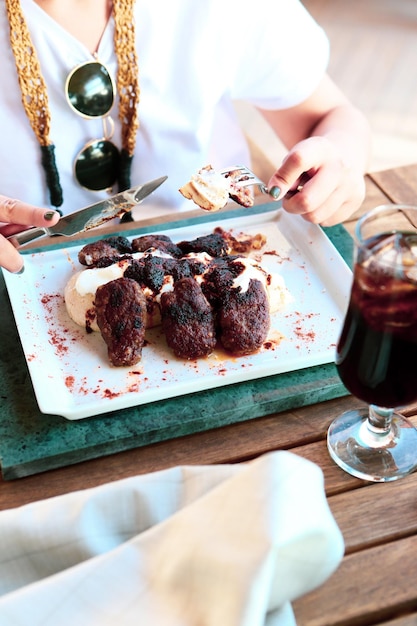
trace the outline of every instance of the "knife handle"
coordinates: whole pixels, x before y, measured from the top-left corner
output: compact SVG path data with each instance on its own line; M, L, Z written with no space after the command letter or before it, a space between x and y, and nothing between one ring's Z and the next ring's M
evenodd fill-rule
M44 237L48 236L48 231L44 228L38 227L34 227L27 230L22 231L8 237L7 238L15 247L19 248L29 243L34 240Z

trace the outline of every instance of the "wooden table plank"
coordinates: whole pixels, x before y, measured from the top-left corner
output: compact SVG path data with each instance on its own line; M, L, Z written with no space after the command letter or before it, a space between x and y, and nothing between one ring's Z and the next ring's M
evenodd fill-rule
M417 611L411 614L395 619L387 621L380 622L376 622L373 626L416 626L417 622Z
M414 164L379 172L371 173L369 177L388 198L390 202L394 203L417 204L417 168Z
M294 610L298 626L367 626L402 613L415 612L417 608L417 588L414 582L417 576L417 536L411 537L345 556L340 567L326 583L316 590L293 603Z
M380 544L389 542L407 537L417 533L417 517L416 513L417 493L417 474L415 473L399 481L385 484L366 485L362 488L333 496L329 500L332 512L342 532L344 537L347 554ZM387 503L395 503L395 506L387 506Z

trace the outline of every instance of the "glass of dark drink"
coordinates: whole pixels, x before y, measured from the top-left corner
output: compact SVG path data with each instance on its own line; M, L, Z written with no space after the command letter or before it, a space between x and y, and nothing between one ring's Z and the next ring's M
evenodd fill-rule
M351 410L336 418L329 428L327 440L329 452L334 461L347 472L359 478L376 482L392 481L408 474L417 468L417 431L411 422L394 410L403 408L417 401L417 206L399 205L383 205L372 210L359 219L354 232L355 258L350 300L336 351L336 364L340 378L350 393L369 405L365 410Z

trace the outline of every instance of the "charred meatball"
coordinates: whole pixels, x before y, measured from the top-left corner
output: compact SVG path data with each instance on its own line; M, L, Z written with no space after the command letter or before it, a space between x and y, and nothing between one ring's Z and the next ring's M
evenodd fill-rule
M119 260L121 256L130 255L132 251L131 244L127 238L120 236L114 236L87 244L79 251L78 258L79 262L83 265L92 267L97 266L103 267Z
M239 288L235 288L223 291L219 308L217 315L219 338L224 348L228 351L237 356L250 354L258 350L266 339L269 331L270 323L270 318L268 297L265 289L260 281L256 279L250 279L248 288L245 292Z
M140 361L145 337L146 319L146 299L138 283L132 279L122 277L109 282L99 287L96 292L95 299L95 305L97 317L97 322L103 338L107 345L109 360L115 366L131 366Z
M216 344L215 322L212 310L199 285L193 278L183 278L175 283L173 291L163 293L161 297L161 311L162 325L168 345L177 357L191 360L206 356L212 352Z
M161 234L157 235L146 235L136 238L132 242L132 247L135 252L144 252L152 248L153 248L176 258L180 257L182 253L180 248L175 244L172 241L168 236Z
M208 235L199 237L193 240L187 241L182 241L177 244L184 254L193 253L191 252L199 253L204 252L213 257L218 257L227 254L228 250L228 244L220 233L213 233Z

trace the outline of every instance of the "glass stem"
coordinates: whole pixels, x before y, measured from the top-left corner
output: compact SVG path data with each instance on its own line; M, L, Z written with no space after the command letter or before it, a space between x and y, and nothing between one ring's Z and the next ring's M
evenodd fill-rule
M394 411L393 409L383 408L370 404L369 408L368 423L368 427L373 433L378 434L386 434L390 431L392 415Z

